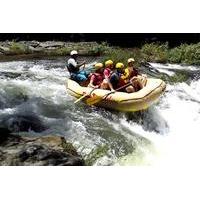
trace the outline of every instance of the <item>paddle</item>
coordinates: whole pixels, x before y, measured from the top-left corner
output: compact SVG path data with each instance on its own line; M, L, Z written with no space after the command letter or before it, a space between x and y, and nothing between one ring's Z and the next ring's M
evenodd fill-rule
M105 98L106 97L113 93L115 93L115 92L120 90L132 84L130 83L127 84L117 89L116 90L109 93L101 97L102 96L98 96L96 95L87 99L86 101L87 105L93 105L99 102Z
M93 88L93 89L88 95L86 92L86 94L82 96L74 102L75 104L82 100L83 99L87 96L88 96L96 89L98 88Z

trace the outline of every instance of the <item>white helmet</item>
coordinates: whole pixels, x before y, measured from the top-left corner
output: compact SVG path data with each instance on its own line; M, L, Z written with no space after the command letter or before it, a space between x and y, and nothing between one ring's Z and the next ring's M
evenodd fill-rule
M72 50L70 53L70 55L77 55L79 53L75 50Z
M135 62L134 58L129 58L128 61L128 63L133 62Z

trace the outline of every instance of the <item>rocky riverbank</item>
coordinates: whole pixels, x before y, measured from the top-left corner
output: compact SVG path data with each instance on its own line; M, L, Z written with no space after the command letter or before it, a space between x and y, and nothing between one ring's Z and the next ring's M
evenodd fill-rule
M84 165L84 161L78 154L72 144L67 142L63 137L58 136L54 136L48 135L50 136L34 137L24 137L17 135L10 134L4 132L0 134L0 165L13 166L53 166L80 166Z
M105 44L99 44L95 42L81 42L75 43L71 42L49 41L44 42L32 41L21 41L17 42L11 41L3 41L5 42L0 42L0 60L3 60L11 58L14 56L16 60L17 55L18 56L25 57L30 58L28 57L51 56L64 56L69 55L70 51L74 49L78 50L79 54L85 56L96 56L100 55L106 46Z
M42 136L38 134L46 129L46 127L40 118L32 114L33 115L22 115L15 113L17 114L10 114L6 116L1 115L0 118L0 165L9 165L19 166L28 165L38 165L42 166L51 165L55 165L76 166L85 165L84 160L78 154L76 150L71 143L67 142L64 137L59 136L55 135L50 135ZM34 130L34 134L30 133Z
M79 55L86 56L102 56L102 62L107 59L111 59L117 62L122 62L126 63L128 57L134 57L138 66L141 61L153 62L162 63L174 63L186 65L200 65L200 42L195 44L182 44L174 48L170 48L168 44L156 43L145 44L139 48L134 47L130 48L126 48L114 47L110 46L105 42L100 44L96 42L74 42L52 41L47 41L43 42L35 41L21 41L17 42L11 41L0 42L0 61L9 60L25 59L34 58L41 58L53 56L65 56L69 55L70 51L74 49L78 50Z

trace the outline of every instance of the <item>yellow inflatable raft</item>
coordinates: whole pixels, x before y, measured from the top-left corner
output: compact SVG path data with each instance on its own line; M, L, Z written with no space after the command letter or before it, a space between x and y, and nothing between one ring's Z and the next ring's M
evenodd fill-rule
M95 106L102 107L109 109L121 111L126 112L130 112L142 110L146 109L158 100L161 95L164 91L166 87L166 86L165 82L160 79L148 78L147 81L146 85L144 88L137 92L132 93L118 92L113 93L109 94L111 92L108 90L96 89L92 92L93 88L83 87L81 86L76 82L72 80L68 79L66 87L69 94L77 98L79 98L85 94L89 94L92 96L84 98L83 101L87 101L87 98L90 98L95 95L102 97L106 97L101 99L98 103L94 104ZM108 94L110 95L105 95Z

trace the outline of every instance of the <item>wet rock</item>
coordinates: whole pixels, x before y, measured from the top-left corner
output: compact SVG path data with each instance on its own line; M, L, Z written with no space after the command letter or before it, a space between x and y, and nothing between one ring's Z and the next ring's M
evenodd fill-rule
M66 148L66 144L68 144L64 138L59 136L54 136L32 137L23 137L16 135L4 134L8 136L2 140L2 135L0 135L0 165L13 165L17 166L22 165L31 166L35 165L42 166L52 165L69 166L79 166L84 165L84 161L78 154L75 149L71 143L71 150L68 148Z
M36 48L34 47L38 47L40 44L40 42L36 41L32 40L34 41L23 41L23 45L24 44L30 47L30 46Z
M19 72L0 72L0 76L4 76L5 77L14 79L21 76L23 74Z
M78 155L76 151L76 150L71 143L66 142L65 138L63 137L49 136L45 136L47 137L42 137L38 138L38 141L42 143L47 144L51 147L53 148L60 149L60 150L64 148L64 152L65 151L75 156L77 156Z
M29 46L30 51L32 51L34 53L43 52L44 50L45 49L41 47L37 47Z
M7 116L1 123L2 128L6 129L11 132L32 131L30 130L37 132L41 132L45 130L46 128L43 124L39 117L32 115L19 115L15 114L13 115Z
M10 49L9 48L4 46L0 46L0 52L2 53L6 53L10 52Z
M44 42L41 42L39 45L40 47L45 48L52 48L55 47L53 48L59 47L63 47L65 43L63 42L48 41Z
M29 59L36 58L42 58L45 56L49 57L54 56L69 56L69 52L74 49L76 49L79 53L79 55L86 56L100 56L102 51L103 52L104 52L104 48L100 48L98 43L94 42L68 42L48 41L44 42L30 41L16 41L14 42L7 41L3 42L0 42L0 60L4 61L15 60Z
M0 144L6 140L7 140L9 133L11 133L8 129L0 127Z

